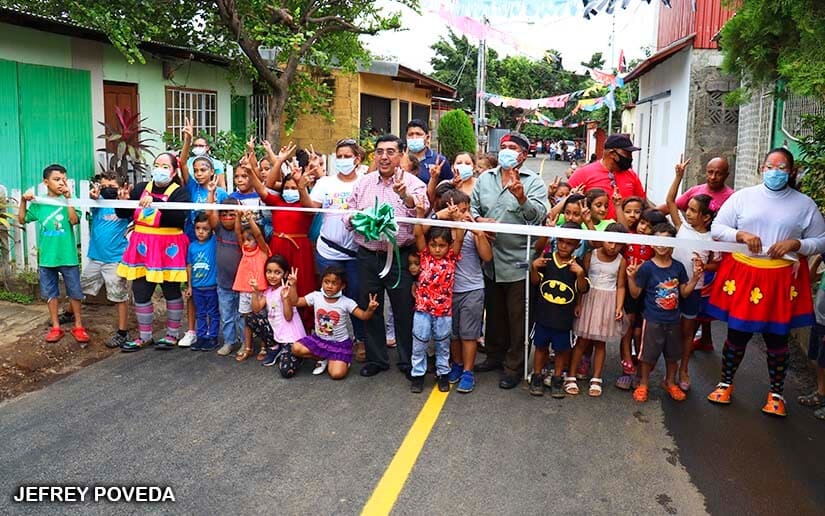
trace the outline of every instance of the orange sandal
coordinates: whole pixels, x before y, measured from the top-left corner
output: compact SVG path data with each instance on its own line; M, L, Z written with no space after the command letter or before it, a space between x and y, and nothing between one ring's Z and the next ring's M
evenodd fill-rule
M48 333L45 339L46 343L54 343L58 342L62 339L66 332L60 328L52 327Z
M85 328L80 326L72 328L71 332L77 343L81 344L85 344L89 342L90 338Z
M633 391L633 399L638 402L646 402L648 399L648 394L649 390L647 385L640 385Z
M673 384L668 385L668 384L663 383L662 386L664 390L668 393L673 400L678 401L683 401L686 399L686 395L684 391L678 386Z

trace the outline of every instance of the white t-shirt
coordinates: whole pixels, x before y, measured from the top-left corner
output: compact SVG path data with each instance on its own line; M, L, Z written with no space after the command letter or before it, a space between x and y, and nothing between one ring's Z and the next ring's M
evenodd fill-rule
M325 176L320 178L310 193L310 198L315 202L321 203L321 209L336 209L345 210L349 207L347 201L358 181L345 182L339 179L338 174L331 176ZM324 213L320 230L320 236L345 248L355 251L357 247L354 241L352 232L347 230L344 225L345 214L340 215ZM323 239L319 238L316 245L318 253L323 257L329 260L350 260L354 258L334 249L325 243Z
M348 327L349 314L353 312L358 306L355 301L345 296L342 296L332 303L328 303L322 291L315 291L304 296L307 304L314 307L314 317L315 331L317 336L330 341L341 342L350 338Z
M693 258L694 252L698 253L702 260L705 264L716 259L714 251L701 250L703 251L695 251L691 249L681 247L677 245L673 251L672 258L682 263L689 277L693 276ZM710 230L704 233L700 233L694 230L685 220L681 225L677 233L676 238L690 240L713 241ZM695 288L696 292L704 286L704 277L701 276Z

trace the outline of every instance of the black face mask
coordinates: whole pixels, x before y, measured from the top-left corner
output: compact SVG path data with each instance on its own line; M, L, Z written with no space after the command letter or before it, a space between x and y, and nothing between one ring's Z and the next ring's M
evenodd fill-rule
M118 188L112 187L105 187L100 189L100 196L104 199L108 200L112 200L117 199L118 195Z
M627 170L631 168L633 162L632 157L626 157L616 153L616 155L618 158L616 161L619 171L623 171Z

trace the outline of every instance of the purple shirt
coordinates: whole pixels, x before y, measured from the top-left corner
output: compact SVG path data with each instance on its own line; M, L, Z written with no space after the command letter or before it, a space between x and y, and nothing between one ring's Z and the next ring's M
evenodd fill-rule
M416 217L416 207L409 208L403 204L402 200L393 189L394 176L384 179L378 171L364 175L360 178L354 188L347 202L349 209L360 210L374 207L377 199L379 205L384 203L392 205L397 217ZM407 194L413 197L424 196L425 207L429 210L429 202L426 195L426 185L414 175L406 172L402 175ZM396 239L400 248L414 243L413 226L409 224L399 223ZM362 234L355 232L353 236L355 243L372 251L387 251L387 241L367 241ZM344 223L348 230L352 228L349 216Z
M726 185L719 191L711 191L706 182L692 187L682 194L676 201L676 205L680 211L686 211L690 200L696 195L705 194L711 196L710 210L717 212L729 197L734 193L733 189Z

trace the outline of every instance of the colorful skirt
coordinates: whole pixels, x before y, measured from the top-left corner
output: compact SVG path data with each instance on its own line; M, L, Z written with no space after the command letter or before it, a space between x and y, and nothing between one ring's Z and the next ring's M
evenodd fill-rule
M603 342L620 338L626 331L626 317L619 321L615 319L616 300L617 292L613 290L603 290L592 288L582 296L580 316L574 322L573 331L578 337Z
M186 259L189 240L180 228L150 228L136 225L127 247L118 266L117 274L129 280L144 278L151 283L176 282L182 283L187 281Z
M299 340L299 342L308 348L314 355L323 359L341 361L350 364L352 361L352 353L353 343L350 338L340 342L329 340L314 335L310 335Z
M710 297L707 313L714 318L727 322L728 327L742 332L787 335L792 328L811 326L814 322L813 308L807 259L802 258L796 267L796 262L780 259L757 258L735 253L725 257L719 267Z

